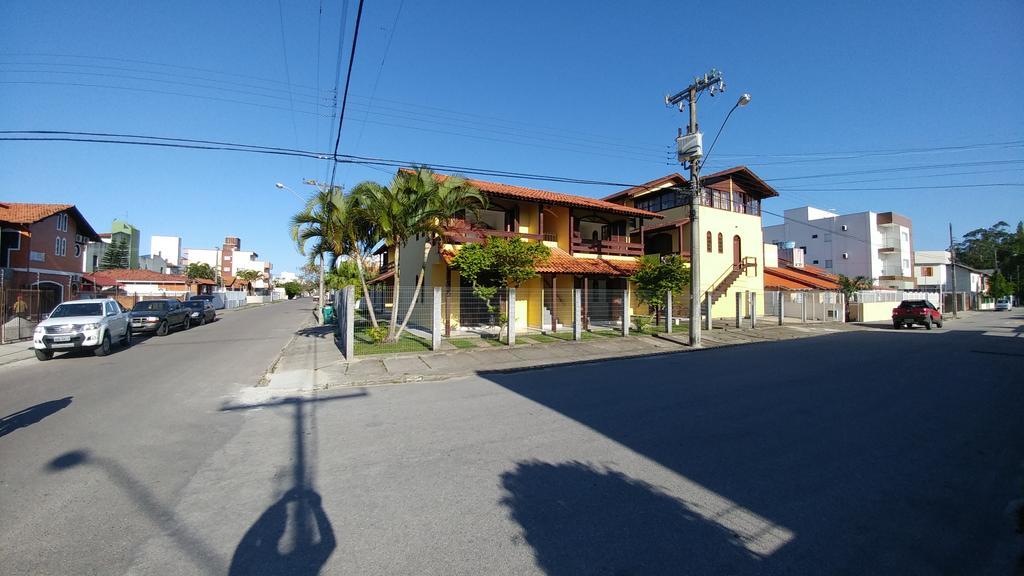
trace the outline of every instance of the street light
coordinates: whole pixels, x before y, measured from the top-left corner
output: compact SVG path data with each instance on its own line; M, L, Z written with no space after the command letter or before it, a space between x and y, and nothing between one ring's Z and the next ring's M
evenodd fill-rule
M299 194L289 187L279 182L274 184L277 189L287 190L297 197L301 201L306 202Z
M743 107L749 104L751 100L751 95L748 93L743 93L736 103L730 110L719 129L707 153L700 162L701 169L706 162L716 143L731 115L738 107Z

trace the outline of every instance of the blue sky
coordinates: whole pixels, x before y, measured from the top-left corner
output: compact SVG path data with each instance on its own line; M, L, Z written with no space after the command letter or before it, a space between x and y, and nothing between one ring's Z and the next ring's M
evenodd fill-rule
M686 115L665 107L661 99L713 66L724 71L728 92L699 102L700 125L709 142L740 93L751 92L753 103L733 114L705 171L746 163L781 192L764 207L773 212L808 204L843 212L895 210L913 219L918 250L945 246L949 221L957 233L1003 221L1024 219L1024 7L1021 2L790 2L782 3L728 2L413 2L368 0L365 5L340 153L631 183L644 182L681 169L667 154ZM0 11L0 129L113 132L217 140L331 151L332 98L344 1L312 0L225 2L48 2L7 0ZM180 235L185 247L212 247L231 235L275 264L275 272L294 269L304 260L289 243L286 221L299 206L297 198L273 186L279 181L304 194L303 178L325 179L327 163L307 159L92 144L0 142L0 200L75 203L101 232L113 218L125 218L143 230L145 251L149 235ZM341 165L338 182L348 187L367 179L388 181L386 170ZM603 197L615 188L507 180L570 193ZM342 58L347 62L357 3L349 2Z

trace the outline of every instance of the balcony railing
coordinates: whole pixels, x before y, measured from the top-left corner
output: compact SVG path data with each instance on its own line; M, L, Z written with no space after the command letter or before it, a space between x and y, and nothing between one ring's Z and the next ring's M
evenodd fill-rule
M571 247L573 252L614 255L633 256L643 256L644 252L643 244L638 242L629 242L627 236L622 236L614 235L607 239L583 239L578 232L573 232Z
M445 237L446 241L454 244L471 243L481 243L489 237L516 238L520 239L539 240L547 239L547 234L522 233L509 230L498 230L494 229L473 227L472 225L461 220L455 220L445 233Z

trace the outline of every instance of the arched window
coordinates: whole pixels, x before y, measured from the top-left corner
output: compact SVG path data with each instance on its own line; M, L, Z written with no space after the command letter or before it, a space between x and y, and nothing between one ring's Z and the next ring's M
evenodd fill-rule
M721 254L724 252L724 248L723 235L722 233L718 233L717 238L717 245L718 253Z
M712 234L709 230L706 234L706 249L708 253L712 253Z

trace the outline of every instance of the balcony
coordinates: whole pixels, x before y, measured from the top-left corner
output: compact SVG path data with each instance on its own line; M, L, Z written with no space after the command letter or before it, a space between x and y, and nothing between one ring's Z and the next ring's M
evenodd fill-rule
M571 249L573 253L586 253L602 255L639 256L644 256L644 247L642 242L629 242L627 236L613 235L606 239L583 239L578 232L574 232L572 238Z
M454 244L481 243L490 237L514 238L532 240L555 240L554 233L539 234L516 232L508 229L504 230L476 227L462 220L456 220L445 232L445 241Z

